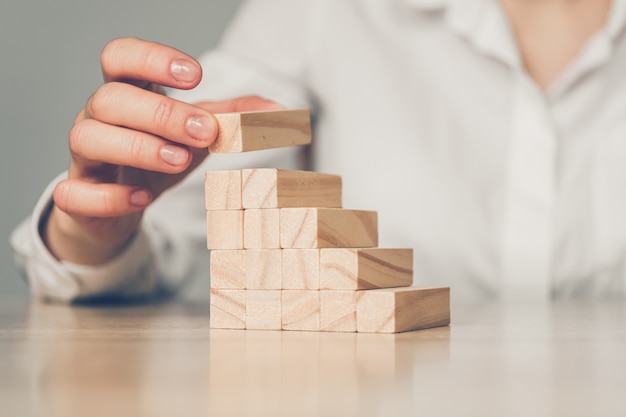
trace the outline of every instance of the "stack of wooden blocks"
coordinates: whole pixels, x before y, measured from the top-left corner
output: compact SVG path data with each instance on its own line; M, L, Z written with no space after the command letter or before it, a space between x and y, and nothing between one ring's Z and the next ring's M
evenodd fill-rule
M207 218L207 247L211 250L210 267L211 288L210 303L210 324L212 328L393 333L446 325L450 323L449 288L413 288L413 250L378 248L377 212L342 208L342 185L340 176L313 172L269 168L206 172L205 183ZM216 115L220 126L219 136L210 149L211 153L240 152L306 144L311 140L309 112L305 110L281 110Z

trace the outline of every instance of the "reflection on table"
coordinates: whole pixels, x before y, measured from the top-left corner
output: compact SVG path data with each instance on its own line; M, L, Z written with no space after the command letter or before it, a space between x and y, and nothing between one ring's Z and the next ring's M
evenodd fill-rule
M0 403L9 415L88 416L113 415L152 416L280 416L499 415L541 416L546 415L625 415L626 403L621 399L626 389L626 306L622 304L557 303L533 307L495 304L453 306L452 326L396 335L257 331L209 330L207 305L176 303L117 306L107 305L73 307L49 304L2 302L0 306Z

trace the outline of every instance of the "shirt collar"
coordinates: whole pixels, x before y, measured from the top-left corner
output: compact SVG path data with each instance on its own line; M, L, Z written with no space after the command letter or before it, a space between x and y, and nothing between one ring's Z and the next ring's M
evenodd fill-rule
M613 41L623 32L626 25L626 0L613 0L610 15L607 22L606 29L609 38Z
M445 15L445 19L450 28L468 41L477 50L484 54L498 59L512 67L521 68L521 60L513 33L501 7L497 4L497 0L398 0L409 7L427 12L434 11L442 11ZM582 74L608 60L612 53L615 43L626 31L626 0L613 0L610 13L605 28L598 33L595 38L590 41L590 48L581 55L578 60L571 65L550 90L555 94L563 90Z
M444 9L449 2L449 0L400 0L401 2L410 7L427 11L432 11Z
M481 53L499 60L514 68L520 65L520 59L515 39L503 10L495 0L448 0L445 14L447 23L451 28L470 43L477 50Z

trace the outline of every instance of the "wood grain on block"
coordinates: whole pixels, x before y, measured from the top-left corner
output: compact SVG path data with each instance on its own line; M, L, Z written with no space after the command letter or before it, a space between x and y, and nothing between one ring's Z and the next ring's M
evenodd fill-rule
M398 288L366 290L357 292L357 331L372 333L394 333L448 325L450 321L450 288L428 288L402 287Z
M320 325L320 308L319 291L299 290L282 290L282 330L289 330L314 331L319 331Z
M242 171L242 203L244 208L275 208L298 207L319 207L340 208L342 204L342 182L340 176L309 171L287 170L271 168L267 169L247 169Z
M319 289L320 280L319 279L319 269L320 249L283 249L282 254L282 289L305 290L315 290Z
M246 209L244 212L244 247L248 249L275 248L280 248L280 222L279 217L280 213L279 209Z
M282 326L281 321L281 290L246 290L246 329L267 330L281 330Z
M220 210L218 211L207 211L207 246L209 250L214 249L243 249L243 224L244 210Z
M241 170L234 170L232 171L210 171L205 173L205 204L207 210L237 210L242 209L242 174Z
M346 291L320 290L320 331L356 332L357 328L356 309L356 291Z
M279 249L251 249L246 251L246 289L267 290L281 289L282 281L282 251Z
M311 140L310 116L308 110L273 110L271 111L258 111L234 113L215 114L219 127L218 137L209 148L210 153L233 153L276 148L288 146L309 144Z
M378 243L377 216L376 211L353 210L334 208L282 208L280 216L281 247L286 248L314 248L337 247L375 247Z
M210 253L210 284L211 288L220 289L245 289L246 282L245 265L245 258L246 252L243 250L212 250Z
M210 328L238 329L245 329L246 297L246 290L232 290L210 289Z
M328 248L320 250L320 289L353 290L410 286L413 280L413 249L405 249L371 248L362 249L340 248Z

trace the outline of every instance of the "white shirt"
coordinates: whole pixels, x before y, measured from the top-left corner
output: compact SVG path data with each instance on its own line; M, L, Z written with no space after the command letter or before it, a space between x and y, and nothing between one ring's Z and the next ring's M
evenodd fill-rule
M310 155L315 170L342 175L345 208L378 210L380 247L412 247L415 252L415 285L450 285L454 297L494 296L509 297L623 297L626 293L626 45L623 34L626 21L626 0L614 0L607 26L591 38L581 53L544 95L525 72L506 16L495 0L260 0L248 2L235 19L219 48L203 57L204 82L192 92L175 92L175 97L191 102L201 99L220 99L253 92L292 107L311 107L315 113L314 142ZM140 233L124 254L100 268L59 263L48 253L36 230L50 198L51 187L45 192L31 219L13 234L13 246L36 295L67 300L101 294L144 294L177 287L184 278L195 274L207 280L202 174L205 170L265 166L297 167L299 148L224 156L214 155L184 183L161 197L147 212Z

